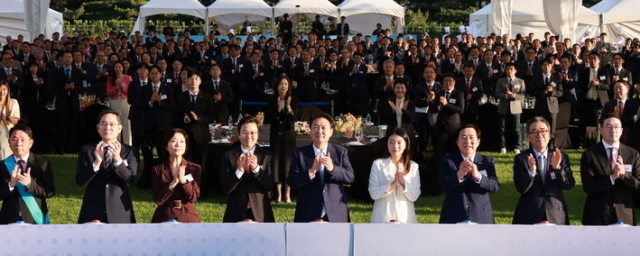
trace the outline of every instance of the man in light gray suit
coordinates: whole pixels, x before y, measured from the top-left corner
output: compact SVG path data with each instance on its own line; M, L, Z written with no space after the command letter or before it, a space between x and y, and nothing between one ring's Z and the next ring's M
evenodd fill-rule
M499 115L501 134L501 148L500 153L506 153L506 142L507 128L511 132L512 136L511 142L515 153L520 154L520 116L522 112L522 107L525 97L526 89L524 80L515 76L517 71L514 63L508 63L505 67L505 73L506 77L500 79L496 84L494 96L500 101L497 111Z

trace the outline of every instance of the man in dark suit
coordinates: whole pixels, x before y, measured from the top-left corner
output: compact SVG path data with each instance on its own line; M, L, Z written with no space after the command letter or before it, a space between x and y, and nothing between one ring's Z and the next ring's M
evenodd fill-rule
M520 154L520 116L522 112L523 101L525 97L526 88L524 80L515 76L516 72L515 64L510 63L505 66L505 73L506 77L500 79L497 83L494 94L496 99L500 100L497 111L499 116L501 133L501 139L500 144L501 148L500 153L506 153L506 144L507 140L506 135L511 132L512 136L512 142L515 154Z
M522 79L526 82L529 82L534 75L540 73L540 63L537 57L537 53L536 49L532 47L528 47L525 51L525 56L523 60L517 62L517 70L516 77Z
M631 85L634 85L633 80L631 72L627 69L623 67L624 61L624 56L620 53L613 53L611 61L611 66L608 72L609 77L611 82L615 82L619 80L622 80L626 82ZM612 85L608 93L609 93L609 99L613 99L615 95L615 91ZM633 95L634 91L630 89L628 97L631 98Z
M240 145L233 148L223 154L221 166L221 186L223 191L229 195L227 205L223 219L223 222L237 222L246 219L250 219L259 222L273 222L275 221L270 198L270 193L274 186L274 182L271 169L271 162L272 156L270 152L257 146L258 137L259 133L258 129L259 121L253 116L241 119L238 124L238 129Z
M356 115L365 115L368 113L369 101L369 87L367 81L368 67L363 62L361 53L355 52L353 55L354 62L348 67L348 72L345 74L348 76L347 83L347 87L345 91L346 96L344 97L347 107L348 112L350 112Z
M71 52L64 52L62 62L62 67L58 68L52 75L52 88L55 98L56 126L56 149L57 153L62 154L66 152L72 152L76 151L76 144L78 121L78 116L79 106L78 95L82 86L82 74L80 70L72 67L73 56Z
M311 127L311 134L312 144L298 148L295 150L287 181L291 188L299 191L294 220L296 222L308 222L320 219L332 222L350 222L344 184L351 184L354 180L354 171L349 160L346 149L338 145L330 144L329 140L333 132L333 120L329 115L322 113L313 120Z
M297 82L296 92L299 102L310 102L322 100L320 96L319 97L320 88L317 88L317 80L320 74L320 70L318 66L311 62L310 55L308 51L304 50L301 54L301 62L297 65L295 67L292 73L293 74L292 79Z
M623 80L619 80L613 85L615 94L613 98L604 105L602 112L604 114L614 114L621 118L623 126L623 131L621 136L619 140L627 144L627 139L632 126L634 125L633 119L634 111L629 112L624 110L628 107L632 108L635 106L627 106L627 103L631 102L628 98L629 91L631 86L627 82ZM633 137L637 137L638 135L633 134ZM626 144L630 146L632 145Z
M455 146L456 134L462 123L462 117L466 102L464 92L455 89L455 79L453 73L443 75L443 89L435 93L435 98L429 110L437 113L437 118L434 127L434 144L436 145L434 155L431 163L439 167L440 161L445 154L456 151Z
M12 152L12 155L0 162L0 198L3 202L0 212L0 224L7 224L21 221L32 224L49 224L48 207L47 208L46 198L51 198L55 193L52 169L51 164L48 159L30 152L33 142L33 134L30 128L22 124L18 124L10 129L9 134L9 146Z
M203 84L202 85L202 90L212 96L214 105L214 110L213 121L224 124L226 124L228 121L230 105L234 102L234 96L233 91L228 81L222 80L221 77L222 72L220 66L216 65L212 65L210 69L210 73L211 79Z
M572 67L572 58L567 55L563 55L560 59L560 64L556 72L559 78L562 85L563 91L563 97L559 98L559 102L567 102L571 103L571 122L575 119L576 114L577 94L576 89L578 78L577 73Z
M349 29L350 31L349 25L350 24L346 23L346 18L345 16L341 16L340 19L340 23L337 24L336 28L338 37L344 36L348 36L349 34Z
M91 88L90 94L96 95L102 99L106 98L106 84L109 73L113 67L105 63L105 57L103 51L98 51L96 54L95 63L91 64L87 64L87 81L91 84L90 88Z
M582 153L580 171L584 190L587 195L585 203L582 221L582 225L608 225L620 222L631 225L636 225L634 214L635 198L640 189L640 155L636 150L621 143L619 139L622 133L622 124L620 118L614 115L605 115L602 119L602 140Z
M532 84L533 88L532 87L533 94L536 98L535 110L536 114L544 117L551 122L549 129L552 137L555 135L558 111L559 113L558 98L563 97L563 89L561 80L557 73L552 73L553 66L551 60L546 59L542 61L541 68L541 73L534 75Z
M263 99L265 95L265 86L270 86L267 82L267 78L266 74L265 69L260 63L260 56L258 52L253 52L250 56L250 62L243 67L241 71L241 75L245 81L242 96L243 94L242 100L253 100L258 101Z
M463 72L464 76L457 79L455 83L455 89L464 93L465 107L462 112L461 123L470 123L477 124L479 107L479 101L484 94L482 80L474 76L475 72L475 68L473 64L468 63L463 66ZM485 64L481 63L477 65L479 67Z
M79 216L78 223L84 223L96 220L106 223L136 223L132 204L128 188L135 179L138 164L132 147L121 143L117 139L122 129L121 118L118 112L111 110L105 110L100 113L97 129L102 141L95 144L87 144L82 147L78 155L76 179L77 184L85 188L83 201Z
M497 177L493 158L480 154L476 152L481 140L481 135L480 128L472 124L465 124L458 130L455 141L460 152L451 153L445 156L440 167L440 184L444 193L446 193L441 212L439 223L458 223L466 220L482 224L493 224L494 220L489 193L494 193L498 190L500 185Z
M608 92L611 82L607 74L607 70L603 68L600 68L600 57L596 52L588 54L588 58L589 68L585 68L579 73L578 84L576 89L578 98L578 106L580 117L579 127L580 133L584 137L583 146L589 146L594 144L597 142L598 138L592 133L587 134L587 127L597 127L598 111L602 109L606 102L609 101Z
M24 88L24 79L23 74L19 68L14 66L14 62L10 53L3 53L2 56L2 63L3 67L0 70L0 80L4 80L8 82L11 90L11 94L10 97L20 100L21 98L21 93Z
M513 178L517 191L521 194L514 213L513 224L534 224L543 221L560 225L569 225L567 204L562 191L574 188L575 182L570 166L568 156L557 148L553 149L548 147L551 136L549 123L542 117L531 118L527 123L527 134L532 147L514 157Z
M188 71L189 86L189 91L178 94L176 100L177 110L175 111L176 117L175 123L183 127L187 132L191 140L189 152L190 160L195 163L204 167L206 160L207 145L211 138L208 128L208 124L211 123L214 117L214 106L213 97L209 94L200 90L200 85L202 81L200 77L192 71Z
M430 66L428 66L423 69L423 75L422 75L424 82L418 84L415 88L412 100L413 100L416 108L414 113L413 122L414 129L419 135L417 144L414 148L416 153L426 152L428 146L429 136L431 136L435 138L433 126L429 119L429 112L434 113L430 115L437 116L437 112L433 111L430 107L436 99L435 94L442 89L442 85L439 82L435 81L436 77L436 69ZM435 144L432 139L433 148L435 148ZM433 118L433 125L435 125L435 118Z
M628 134L640 134L640 97L635 97L635 98L627 100L625 104L622 116L623 127L628 127ZM636 150L640 151L640 136L635 135L633 136L627 136L625 143ZM640 92L640 87L636 87L636 90Z

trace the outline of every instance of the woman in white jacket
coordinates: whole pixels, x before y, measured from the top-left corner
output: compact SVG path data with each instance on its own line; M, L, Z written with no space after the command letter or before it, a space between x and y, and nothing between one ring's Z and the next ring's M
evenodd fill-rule
M406 131L401 128L396 128L388 138L387 147L385 154L385 158L374 160L371 170L368 189L371 197L375 200L370 223L382 223L392 221L396 221L402 223L417 223L414 207L414 201L420 196L420 180L418 164L410 160L410 147L409 138Z

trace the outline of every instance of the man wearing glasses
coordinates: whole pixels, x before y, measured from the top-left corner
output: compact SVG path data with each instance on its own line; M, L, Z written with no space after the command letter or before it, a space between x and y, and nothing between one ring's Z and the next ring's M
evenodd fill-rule
M530 119L527 123L528 138L532 147L514 157L513 178L517 191L521 194L514 213L513 224L533 224L545 221L559 225L569 225L567 205L562 190L568 190L574 188L575 182L570 166L568 156L557 148L553 149L548 147L551 135L549 122L542 117L537 116Z
M308 222L320 219L332 222L350 222L344 185L354 182L354 171L351 165L345 147L329 143L333 130L333 120L328 114L322 113L313 120L311 127L311 134L312 144L298 148L295 150L287 182L291 188L298 190L298 194L294 222Z
M634 208L634 197L640 189L640 155L636 150L621 143L622 125L620 118L615 115L605 115L602 119L602 141L583 152L580 165L583 188L587 195L585 203L582 221L583 225L608 225L620 222L631 225L635 225Z

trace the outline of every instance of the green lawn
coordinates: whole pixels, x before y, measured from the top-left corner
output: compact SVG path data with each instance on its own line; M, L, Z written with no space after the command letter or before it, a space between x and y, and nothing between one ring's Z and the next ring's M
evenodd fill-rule
M76 155L45 155L52 161L57 195L48 200L52 223L57 224L67 224L76 223L82 199L83 189L75 183L76 161ZM501 184L500 190L491 196L496 222L502 224L511 223L513 212L519 195L514 186L512 176L512 167L513 153L502 155L495 153L485 153L495 158L498 177ZM564 151L569 154L572 168L577 185L570 191L564 191L568 204L571 224L576 225L580 224L585 197L579 174L579 163L581 150ZM221 222L224 211L226 197L219 195L210 197L196 203L202 222ZM419 223L437 223L439 218L440 210L444 196L440 195L436 197L421 197L415 204ZM148 223L155 209L150 190L140 190L133 186L131 191L134 202L134 208L137 221L141 223ZM365 223L369 221L372 205L356 200L349 201L351 220L355 223ZM277 222L292 222L295 204L273 204Z

